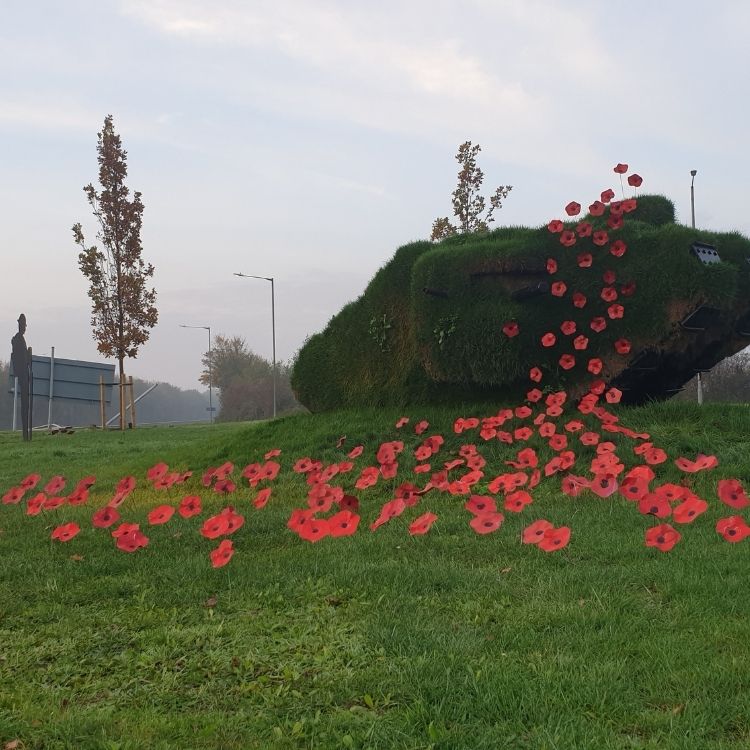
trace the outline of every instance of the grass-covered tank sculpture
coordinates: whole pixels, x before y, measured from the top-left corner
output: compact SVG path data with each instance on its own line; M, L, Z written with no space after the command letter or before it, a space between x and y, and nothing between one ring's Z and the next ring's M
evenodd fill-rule
M584 394L595 381L607 381L627 404L670 397L696 374L750 344L750 241L738 233L717 233L676 224L673 203L663 196L647 195L617 199L609 188L584 212L576 201L567 205L565 218L539 228L507 227L484 233L456 235L436 244L424 241L403 246L376 274L360 298L344 307L321 332L311 337L300 350L291 379L298 399L313 411L353 406L464 401L523 397L530 389L564 389L572 396ZM640 177L630 174L629 185L639 187Z

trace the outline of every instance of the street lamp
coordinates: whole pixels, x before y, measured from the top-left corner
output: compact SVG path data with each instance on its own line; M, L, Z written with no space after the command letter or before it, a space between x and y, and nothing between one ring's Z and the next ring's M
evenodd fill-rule
M272 376L273 398L273 418L276 419L277 407L276 382L276 355L275 332L275 307L274 284L274 278L258 276L235 272L233 275L243 278L251 278L269 281L271 285L272 330Z
M210 423L213 423L212 387L212 356L211 343L211 326L201 326L180 324L180 327L184 328L201 329L208 331L208 356L209 388L209 403Z
M692 228L695 229L695 213L694 190L694 179L697 174L697 170L693 169L690 173L692 178L691 181L691 204L692 224Z

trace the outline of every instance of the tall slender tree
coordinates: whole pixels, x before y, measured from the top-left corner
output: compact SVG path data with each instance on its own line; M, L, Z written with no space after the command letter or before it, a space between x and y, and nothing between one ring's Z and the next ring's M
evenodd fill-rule
M92 304L92 334L102 355L118 359L120 383L125 381L124 359L137 357L139 349L147 340L158 319L155 290L146 286L154 271L153 265L143 262L140 234L142 225L143 205L140 192L134 192L132 198L125 182L127 175L127 152L123 149L120 137L115 131L112 116L108 115L98 136L97 148L101 191L88 184L83 189L98 224L96 237L100 245L87 246L80 222L73 226L74 240L81 248L78 266L89 281L89 294ZM120 388L120 427L125 427L123 394Z

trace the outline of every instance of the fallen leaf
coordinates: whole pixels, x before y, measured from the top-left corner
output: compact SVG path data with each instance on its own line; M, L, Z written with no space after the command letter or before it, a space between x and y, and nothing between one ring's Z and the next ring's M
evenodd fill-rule
M336 446L336 448L341 448L344 444L347 438L347 436L346 435L342 435L337 441Z
M2 750L19 750L22 746L20 740L16 739L5 742Z
M512 567L507 567L500 570L501 575L502 574L508 574L512 569Z
M207 608L211 608L215 607L218 601L218 596L214 595L210 597L204 602L203 606Z
M74 561L83 561L84 557L83 556L78 554L70 555L70 559Z

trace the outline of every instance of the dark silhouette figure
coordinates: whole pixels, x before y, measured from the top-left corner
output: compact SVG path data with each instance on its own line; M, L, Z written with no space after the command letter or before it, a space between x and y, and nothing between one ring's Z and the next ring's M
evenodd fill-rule
M25 314L21 314L18 319L18 332L12 339L12 352L11 359L14 375L18 380L18 386L21 403L21 409L23 436L24 441L31 441L32 425L32 395L31 391L32 381L32 365L31 350L27 347L24 335L27 326Z

